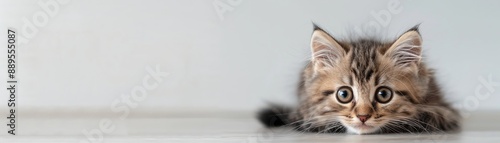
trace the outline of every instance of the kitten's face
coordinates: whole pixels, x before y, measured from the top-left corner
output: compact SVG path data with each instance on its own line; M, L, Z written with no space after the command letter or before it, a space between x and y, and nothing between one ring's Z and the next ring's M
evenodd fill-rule
M408 32L400 37L400 39L392 43L379 43L372 41L361 40L353 43L339 43L321 30L316 30L312 38L313 59L310 68L305 74L311 75L306 82L305 95L302 99L309 103L303 105L303 112L306 119L317 125L323 125L334 124L339 122L350 132L361 134L372 133L383 130L391 130L391 125L402 123L410 121L410 117L415 116L417 111L415 104L419 102L418 94L426 89L419 88L422 84L426 84L425 78L418 77L425 71L419 71L420 53L420 36L418 32L412 31Z
M342 64L318 76L318 80L309 88L309 92L313 93L311 99L322 99L323 101L317 100L318 104L314 106L320 107L317 114L328 118L337 118L349 131L361 134L375 132L385 125L391 122L396 122L415 115L416 111L415 107L412 102L412 95L419 94L414 92L414 86L418 82L411 80L415 78L411 73L405 73L395 68L390 68L390 66L384 66L388 63L372 63L374 66L366 70L362 70L356 67L356 60L349 64L349 60L345 60L345 64Z

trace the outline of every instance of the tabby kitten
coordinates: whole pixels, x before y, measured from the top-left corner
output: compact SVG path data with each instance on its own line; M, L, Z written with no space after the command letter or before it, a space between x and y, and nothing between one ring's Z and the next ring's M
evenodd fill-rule
M424 132L428 133L458 130L460 125L460 114L443 100L443 96L435 80L432 70L427 68L422 60L422 39L418 29L418 25L410 29L394 41L390 42L377 40L370 38L362 38L354 40L337 40L319 27L315 25L311 40L312 59L302 73L299 89L299 104L297 108L287 108L274 106L259 113L259 120L268 127L275 127L284 125L289 126L301 131L366 134L377 133L405 133Z

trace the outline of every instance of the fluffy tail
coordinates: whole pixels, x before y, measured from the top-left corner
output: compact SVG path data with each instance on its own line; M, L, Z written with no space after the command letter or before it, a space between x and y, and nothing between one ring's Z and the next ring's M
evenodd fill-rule
M281 106L273 105L269 107L261 110L258 113L258 117L259 121L267 127L277 127L290 124L291 123L291 119L292 108Z

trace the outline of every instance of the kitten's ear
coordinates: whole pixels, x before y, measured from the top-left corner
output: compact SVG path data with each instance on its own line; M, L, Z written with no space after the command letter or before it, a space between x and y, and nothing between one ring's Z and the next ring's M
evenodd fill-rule
M421 36L418 30L418 25L417 25L406 32L399 37L388 49L384 51L384 55L390 58L394 62L396 66L402 67L406 67L411 65L414 64L419 64L422 56L421 57L422 51L422 41Z
M321 69L334 67L339 61L340 59L346 55L347 51L331 36L326 32L320 28L318 26L314 25L314 29L311 40L311 44L312 58L311 60L314 65L314 68L316 71Z

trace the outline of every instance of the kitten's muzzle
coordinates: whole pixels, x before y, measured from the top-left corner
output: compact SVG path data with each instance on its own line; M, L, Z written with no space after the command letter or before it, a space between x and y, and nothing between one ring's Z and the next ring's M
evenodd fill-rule
M357 115L357 116L362 123L364 123L372 116L369 114L365 115Z

